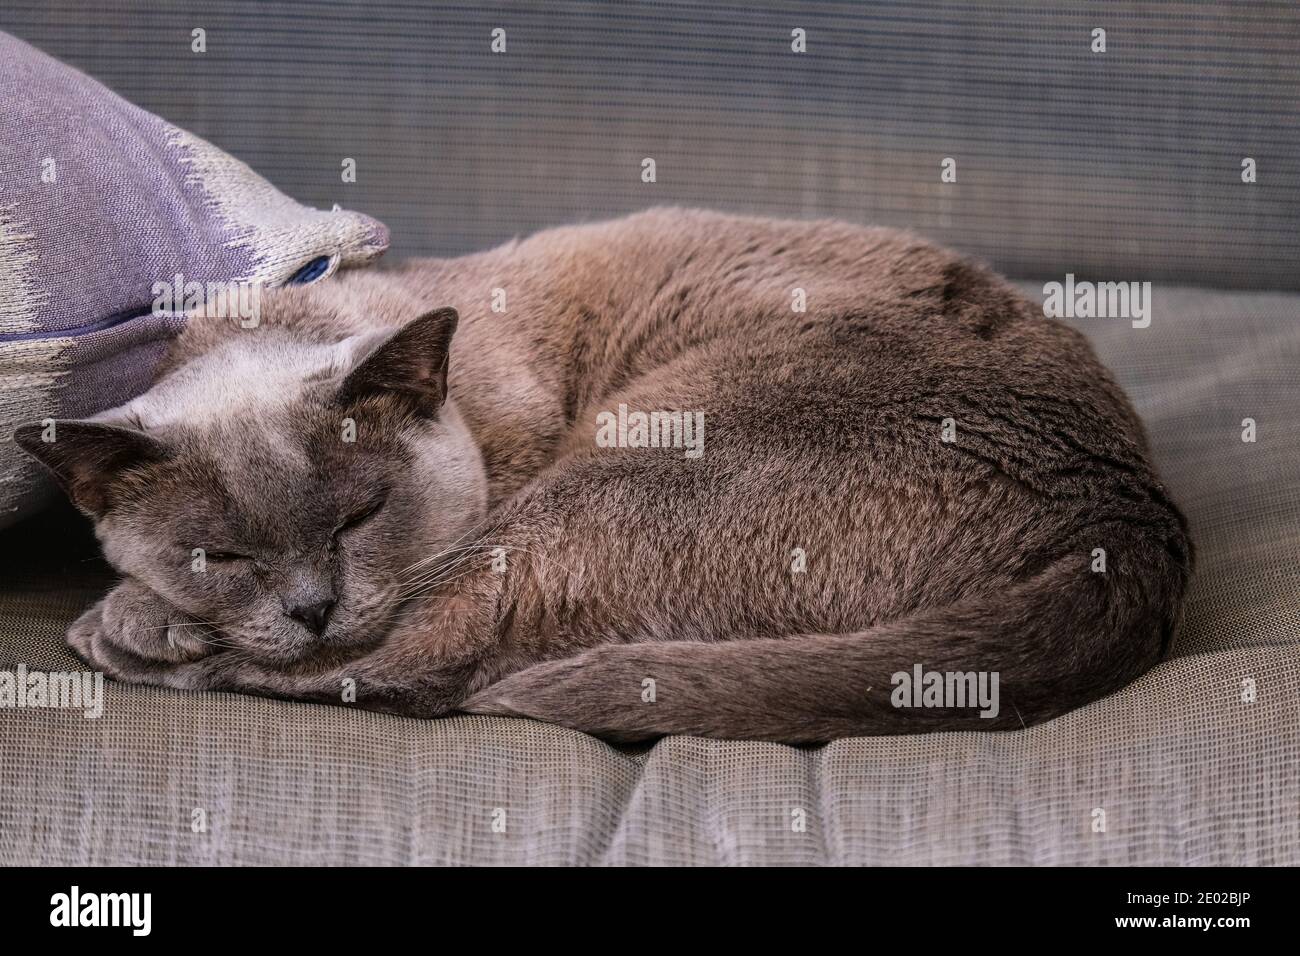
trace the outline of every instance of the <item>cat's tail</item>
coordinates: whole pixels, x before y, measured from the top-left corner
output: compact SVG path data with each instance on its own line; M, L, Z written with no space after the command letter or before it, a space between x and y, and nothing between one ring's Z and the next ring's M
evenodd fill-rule
M1125 685L1157 662L1169 647L1190 569L1190 558L1181 539L1166 549L1144 543L1110 556L1111 566L1095 572L1088 557L1060 559L1039 574L999 593L917 614L854 633L800 635L777 639L601 645L571 658L538 664L512 674L472 696L460 708L471 713L531 717L624 742L674 734L801 743L823 742L840 737L948 730L1018 729L1089 702Z

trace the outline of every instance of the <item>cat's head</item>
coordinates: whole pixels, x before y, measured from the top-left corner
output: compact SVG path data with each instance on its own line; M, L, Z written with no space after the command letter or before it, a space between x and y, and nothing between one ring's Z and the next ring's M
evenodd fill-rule
M14 439L49 468L75 504L92 518L108 561L187 614L218 626L226 641L268 659L295 661L323 647L348 649L381 639L408 597L419 592L429 557L451 547L485 515L487 493L483 462L476 444L447 394L448 356L457 313L448 308L421 316L393 333L364 333L333 342L298 338L286 330L230 334L202 354L174 368L148 392L128 404L86 421L61 421L20 427Z

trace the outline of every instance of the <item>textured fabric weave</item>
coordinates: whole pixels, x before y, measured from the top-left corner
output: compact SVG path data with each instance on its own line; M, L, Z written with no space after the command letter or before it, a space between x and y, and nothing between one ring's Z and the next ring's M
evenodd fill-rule
M313 705L109 685L104 716L88 721L76 710L0 710L0 863L698 863L1300 864L1300 433L1300 296L1227 294L1159 288L1147 330L1120 319L1079 322L1144 413L1158 466L1188 514L1200 560L1175 657L1116 695L1026 732L847 739L818 749L673 737L644 750L623 751L578 733L526 721L481 718L417 721ZM109 582L86 533L63 511L0 536L0 668L75 668L60 639L67 625ZM1243 417L1258 421L1258 441L1241 442ZM208 831L193 833L194 810L203 810Z
M971 0L783 0L774 3L674 0L478 0L474 2L243 0L4 0L0 26L82 68L132 101L222 146L303 202L367 210L393 229L395 255L466 253L557 223L613 216L659 203L800 217L828 216L912 228L984 258L1008 275L1161 281L1234 288L1300 289L1300 92L1300 5L1276 0L1072 0L1066 3ZM944 158L956 161L957 183L939 181ZM1092 53L1094 29L1106 29L1106 53ZM1256 160L1257 182L1241 182L1245 158ZM193 53L191 33L206 29L206 53ZM656 159L656 183L640 179L646 157ZM807 53L793 53L794 29L806 30ZM356 160L356 182L342 183L343 160ZM491 52L494 29L505 30L505 53Z
M0 783L0 863L91 864L648 864L1300 864L1299 667L1293 654L1274 648L1249 655L1212 654L1178 658L1109 700L1027 732L846 739L814 751L764 744L669 738L646 753L626 754L579 733L499 718L455 718L430 724L224 695L202 700L173 692L112 690L104 717L91 722L72 712L0 714L7 737ZM1241 703L1238 683L1247 674L1261 687L1256 704ZM193 810L205 811L207 833L192 832ZM1093 832L1097 809L1105 812L1105 832ZM802 810L806 831L793 829Z

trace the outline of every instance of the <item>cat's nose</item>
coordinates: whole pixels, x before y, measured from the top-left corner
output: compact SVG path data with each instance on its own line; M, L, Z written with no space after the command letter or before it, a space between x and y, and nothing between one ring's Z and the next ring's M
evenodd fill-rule
M300 622L317 636L323 633L335 603L332 598L291 607L288 612L291 617Z

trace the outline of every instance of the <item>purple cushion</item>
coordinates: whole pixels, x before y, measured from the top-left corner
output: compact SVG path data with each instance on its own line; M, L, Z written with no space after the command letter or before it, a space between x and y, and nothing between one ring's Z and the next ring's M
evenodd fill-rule
M167 340L181 328L183 302L162 304L159 285L222 283L285 284L297 276L319 281L339 267L370 261L388 246L385 226L357 212L311 210L284 195L242 163L208 143L127 102L91 78L0 31L0 255L0 527L33 507L46 487L38 468L12 443L12 429L25 422L85 416L123 402L146 388Z

